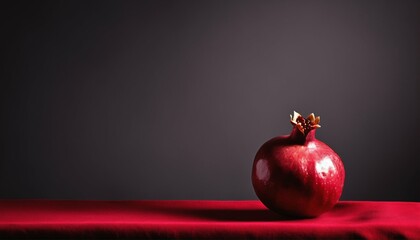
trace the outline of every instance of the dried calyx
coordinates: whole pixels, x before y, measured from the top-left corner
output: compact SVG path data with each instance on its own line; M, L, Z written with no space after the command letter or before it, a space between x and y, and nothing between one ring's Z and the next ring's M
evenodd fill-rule
M300 114L295 111L294 111L293 115L294 116L290 115L291 119L291 123L295 126L296 126L299 131L306 135L312 130L317 128L321 127L319 124L320 120L320 116L315 117L314 113L312 113L306 118L302 117Z

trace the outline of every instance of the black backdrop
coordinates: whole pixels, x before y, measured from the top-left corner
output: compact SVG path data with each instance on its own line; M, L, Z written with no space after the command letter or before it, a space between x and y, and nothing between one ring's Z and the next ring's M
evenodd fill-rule
M255 199L250 179L251 168L254 154L262 143L272 137L290 133L289 115L294 109L305 115L311 112L321 115L321 128L316 135L342 156L347 172L343 200L391 200L420 201L419 183L420 115L419 101L420 77L420 1L151 1L14 1L1 4L1 123L0 198L109 199Z

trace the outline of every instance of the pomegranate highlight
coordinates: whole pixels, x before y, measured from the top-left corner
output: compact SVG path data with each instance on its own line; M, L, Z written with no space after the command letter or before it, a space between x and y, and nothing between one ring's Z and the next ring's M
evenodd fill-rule
M298 217L305 217L309 218L318 216L332 208L338 201L342 193L345 176L345 172L343 164L340 157L326 144L316 139L315 136L316 129L319 128L320 116L316 117L313 113L306 118L302 117L299 113L295 112L290 116L293 127L291 135L275 137L262 145L256 154L253 165L252 174L252 183L256 194L263 204L268 208L277 213Z

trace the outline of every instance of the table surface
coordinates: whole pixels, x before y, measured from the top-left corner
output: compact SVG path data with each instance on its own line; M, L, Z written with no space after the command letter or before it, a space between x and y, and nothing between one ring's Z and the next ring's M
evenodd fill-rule
M143 239L152 238L191 238L195 239L206 238L230 238L253 239L258 238L271 239L285 238L290 239L311 237L316 238L328 238L353 239L357 238L372 239L398 239L403 238L420 239L420 202L386 202L344 201L340 202L330 211L316 218L310 219L294 219L279 215L268 210L257 200L235 201L190 200L142 201L84 201L62 200L0 200L0 238L139 238Z

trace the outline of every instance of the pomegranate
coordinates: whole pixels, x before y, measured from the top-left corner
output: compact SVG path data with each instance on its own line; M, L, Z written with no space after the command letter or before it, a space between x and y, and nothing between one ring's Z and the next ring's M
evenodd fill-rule
M291 135L275 137L262 145L256 154L253 165L252 174L252 183L256 194L263 204L268 208L277 213L300 217L316 217L332 208L338 201L341 195L344 183L345 173L343 164L339 156L326 144L316 139L315 136L316 129L320 127L319 122L321 117L317 117L312 113L306 118L302 117L299 113L295 112L290 116L293 127Z

